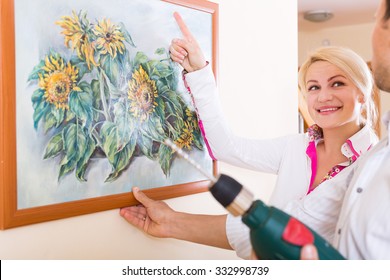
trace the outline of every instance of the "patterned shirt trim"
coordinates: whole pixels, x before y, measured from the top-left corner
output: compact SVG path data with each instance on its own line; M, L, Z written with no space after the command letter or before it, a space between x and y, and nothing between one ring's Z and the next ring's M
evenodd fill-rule
M182 74L182 78L185 86L187 90L191 97L195 110L197 116L198 124L200 130L206 146L209 154L212 159L215 160L216 160L215 156L214 156L210 146L208 140L206 136L206 133L204 128L203 123L198 112L194 98L190 88L187 83L185 76L188 72L184 70L183 70Z
M316 176L317 170L317 152L316 147L319 142L323 140L323 136L322 129L318 125L314 124L308 128L309 143L306 152L307 156L311 159L311 177L309 186L307 194L314 190L314 185L313 187L314 180ZM331 179L340 173L343 169L347 167L356 161L356 159L361 155L355 149L351 140L349 138L345 144L350 150L348 154L351 154L351 156L348 156L342 151L344 155L348 157L348 161L338 164L331 168L321 181L321 183L327 180ZM367 150L371 148L371 144L367 149Z

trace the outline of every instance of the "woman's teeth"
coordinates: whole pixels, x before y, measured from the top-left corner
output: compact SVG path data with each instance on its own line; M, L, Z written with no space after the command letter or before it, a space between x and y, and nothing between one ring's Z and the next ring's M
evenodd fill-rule
M326 112L335 111L339 109L340 108L336 107L334 108L329 108L323 109L319 109L318 112L323 113L321 112Z

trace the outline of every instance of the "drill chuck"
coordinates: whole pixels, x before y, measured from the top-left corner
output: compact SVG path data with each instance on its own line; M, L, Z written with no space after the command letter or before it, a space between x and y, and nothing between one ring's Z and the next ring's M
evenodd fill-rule
M229 211L232 215L236 216L240 216L244 214L251 206L253 201L254 196L238 182L233 178L223 174L220 174L215 183L211 185L209 190L217 201Z

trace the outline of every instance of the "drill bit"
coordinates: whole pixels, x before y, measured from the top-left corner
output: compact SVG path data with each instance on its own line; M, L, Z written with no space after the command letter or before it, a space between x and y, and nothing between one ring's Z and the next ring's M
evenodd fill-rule
M178 155L189 163L194 167L214 184L217 182L217 178L216 178L211 174L206 171L198 164L186 153L169 139L170 138L166 138L164 141L164 144L171 148L173 151L177 152Z

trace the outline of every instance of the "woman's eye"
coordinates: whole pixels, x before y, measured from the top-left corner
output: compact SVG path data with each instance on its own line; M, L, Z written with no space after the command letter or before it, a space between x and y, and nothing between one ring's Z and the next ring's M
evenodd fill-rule
M333 87L339 87L345 85L345 83L341 82L334 82L333 85Z
M312 91L320 89L319 88L319 87L315 85L308 87L308 91Z

